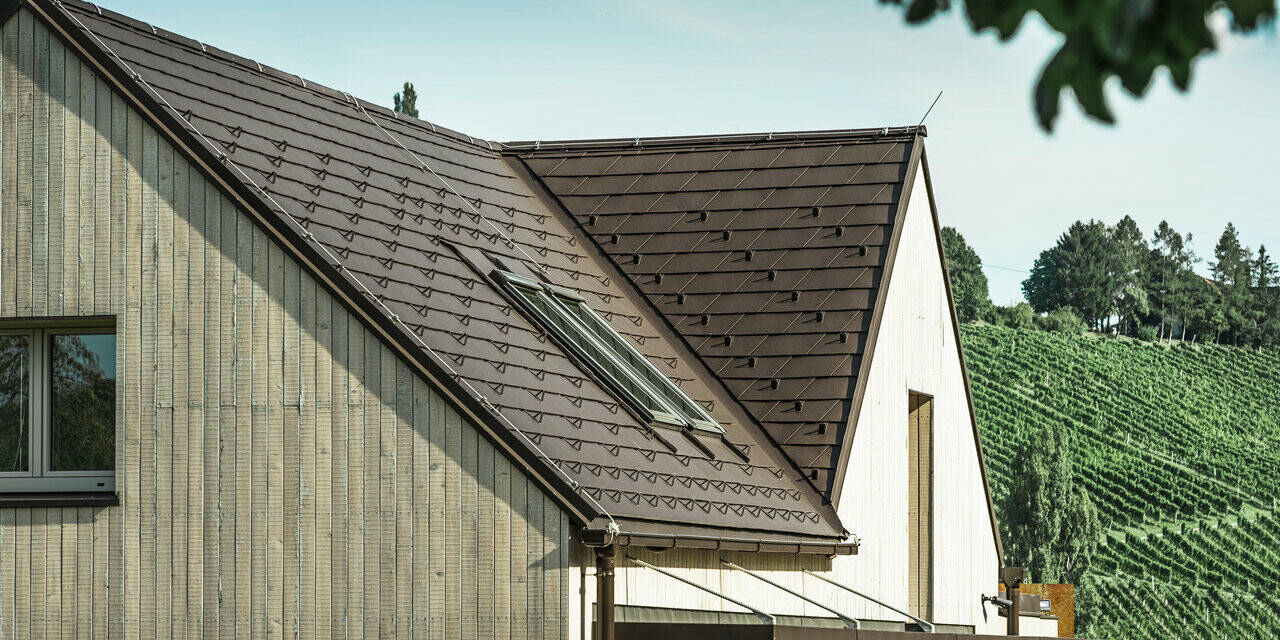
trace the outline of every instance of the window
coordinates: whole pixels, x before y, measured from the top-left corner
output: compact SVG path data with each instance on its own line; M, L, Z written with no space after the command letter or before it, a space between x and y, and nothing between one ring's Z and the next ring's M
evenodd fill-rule
M931 618L932 541L932 442L932 398L923 394L909 393L907 449L908 485L908 613L927 620Z
M116 454L116 338L113 327L52 324L47 326L18 328L0 326L0 492L56 492L113 491Z
M503 272L497 272L517 301L568 349L587 364L613 392L650 422L723 433L723 429L705 410L682 391L627 340L586 304L584 299L572 290L541 283Z

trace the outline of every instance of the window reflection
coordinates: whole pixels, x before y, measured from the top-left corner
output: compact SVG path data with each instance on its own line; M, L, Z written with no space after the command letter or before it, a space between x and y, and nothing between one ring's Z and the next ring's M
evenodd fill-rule
M30 337L25 335L0 335L0 472L23 472L28 470L30 438Z
M116 373L115 369L116 337L109 334L52 335L52 366L51 393L52 415L51 470L56 471L98 471L115 470L115 413Z

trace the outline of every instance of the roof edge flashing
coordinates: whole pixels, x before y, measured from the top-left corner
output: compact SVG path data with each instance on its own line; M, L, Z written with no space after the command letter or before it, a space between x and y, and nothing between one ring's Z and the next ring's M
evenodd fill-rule
M541 151L583 151L597 149L606 149L610 150L679 147L695 145L744 145L791 142L851 140L874 141L884 139L910 138L928 135L925 126L899 126L895 127L744 133L736 134L641 137L619 138L515 141L500 143L501 150L508 153L525 153Z

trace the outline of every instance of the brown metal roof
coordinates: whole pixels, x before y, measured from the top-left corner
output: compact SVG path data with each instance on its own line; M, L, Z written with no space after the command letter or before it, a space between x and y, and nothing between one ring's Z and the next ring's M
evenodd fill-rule
M497 145L439 128L200 43L82 2L24 1L91 59L126 97L221 184L250 213L421 373L440 386L488 435L519 460L584 523L607 514L647 524L655 533L672 523L736 532L770 532L835 541L844 536L837 516L751 418L678 340L670 339L659 315L629 283L611 275L613 269L563 213L551 210ZM514 270L581 291L605 318L727 428L724 438L649 428L635 417L503 296L485 276L494 266ZM828 363L834 371L849 366L838 354ZM812 151L804 147L793 161L800 167Z
M848 436L854 392L893 233L893 225L913 150L922 131L906 128L689 138L519 143L508 145L636 285L748 411L825 495L831 495L842 446Z

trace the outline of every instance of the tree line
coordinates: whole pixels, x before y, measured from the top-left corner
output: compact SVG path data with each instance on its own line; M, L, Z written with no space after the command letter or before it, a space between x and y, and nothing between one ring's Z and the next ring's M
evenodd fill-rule
M1038 326L1053 330L1084 330L1106 331L1147 340L1170 339L1260 347L1280 346L1280 270L1264 245L1255 251L1243 243L1234 224L1228 222L1207 263L1208 277L1196 272L1203 261L1192 248L1192 233L1182 234L1163 221L1148 240L1132 217L1126 216L1112 226L1096 220L1074 222L1051 247L1041 252L1021 287L1027 303L1002 308L991 305L980 259L959 233L948 227L942 232L958 315L962 321L986 321L1018 327Z

